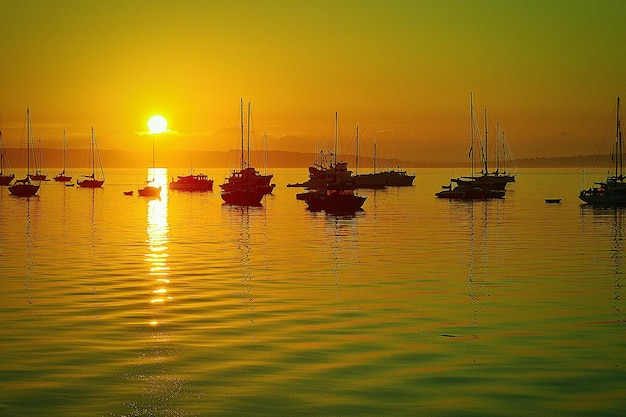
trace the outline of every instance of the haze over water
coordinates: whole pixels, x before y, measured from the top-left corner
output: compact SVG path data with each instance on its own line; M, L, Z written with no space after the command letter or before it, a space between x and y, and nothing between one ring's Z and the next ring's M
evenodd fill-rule
M363 212L345 218L309 212L286 184L306 178L305 169L275 169L276 191L258 208L225 207L218 193L167 192L155 201L135 196L146 176L145 170L109 170L103 190L85 190L46 182L35 199L13 198L5 188L0 189L0 414L4 416L45 416L378 415L498 415L622 415L625 405L626 357L622 279L625 209L596 209L579 205L580 173L566 170L523 170L503 201L445 202L432 196L450 177L450 170L416 170L415 187L359 192L367 197ZM171 170L156 178L163 183L182 172ZM226 173L215 169L208 172L219 183ZM562 205L545 204L546 197L563 198ZM122 194L134 189L135 197Z

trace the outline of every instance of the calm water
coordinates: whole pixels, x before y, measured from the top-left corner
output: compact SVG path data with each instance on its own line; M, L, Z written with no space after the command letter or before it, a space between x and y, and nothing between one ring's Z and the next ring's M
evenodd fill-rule
M276 416L414 416L623 415L626 405L626 333L623 274L626 210L582 208L577 198L582 176L577 171L524 170L503 201L464 203L439 200L432 195L450 178L450 170L418 170L414 188L360 192L368 197L362 212L348 218L308 212L287 183L305 179L307 170L275 170L276 191L259 209L223 206L217 186L228 172L221 170L208 171L216 179L216 192L200 194L164 191L160 201L137 197L137 188L147 174L141 170L109 170L103 190L85 190L47 182L35 199L14 198L0 188L0 416ZM160 172L160 182L186 171ZM563 198L562 205L544 204L546 197ZM125 190L136 190L133 197L122 195Z

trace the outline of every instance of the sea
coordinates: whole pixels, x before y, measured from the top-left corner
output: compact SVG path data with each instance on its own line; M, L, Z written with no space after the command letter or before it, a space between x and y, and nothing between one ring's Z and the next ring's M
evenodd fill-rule
M451 178L465 173L448 169L408 169L416 175L413 187L358 191L367 198L362 211L348 216L309 211L295 196L303 190L286 186L307 179L307 169L272 169L276 188L258 207L225 206L218 190L229 170L211 169L202 171L215 180L214 192L194 193L167 190L167 183L186 169L108 169L103 189L84 189L45 182L35 198L12 197L5 186L0 189L0 416L623 416L626 411L626 313L624 267L626 208L588 207L578 199L579 190L589 187L589 175L575 169L522 168L503 199L471 202L442 200L434 196ZM160 199L139 198L137 190L150 175L164 187ZM546 203L546 198L561 198L561 203Z

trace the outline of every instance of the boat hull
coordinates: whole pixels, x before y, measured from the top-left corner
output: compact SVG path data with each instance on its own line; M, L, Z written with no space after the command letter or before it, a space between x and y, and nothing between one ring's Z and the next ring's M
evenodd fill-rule
M27 197L36 195L40 187L39 185L35 185L30 183L24 184L16 184L9 187L9 191L12 195L17 196L22 196Z
M54 181L59 182L68 182L72 180L72 178L71 176L67 176L62 174L58 174L58 175L54 177Z
M0 175L0 186L8 186L12 182L15 177L14 173L10 175Z
M502 190L487 190L479 188L473 188L460 186L453 189L446 189L435 194L436 197L446 199L469 200L475 200L498 199L504 198L506 192Z
M404 171L395 171L391 171L385 172L386 176L386 186L401 187L413 186L413 182L415 178L415 175L409 175Z
M101 188L104 183L104 180L100 180L86 179L87 180L77 181L78 186L84 188Z
M262 198L266 194L263 189L242 189L226 191L222 192L221 196L225 203L230 205L251 206L260 206Z
M147 186L145 188L141 189L138 190L138 194L139 196L150 197L160 197L161 191L161 187L157 187Z

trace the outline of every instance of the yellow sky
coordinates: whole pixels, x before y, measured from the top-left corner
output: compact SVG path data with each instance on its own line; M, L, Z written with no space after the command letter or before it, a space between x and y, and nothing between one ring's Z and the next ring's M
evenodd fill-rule
M467 131L470 91L477 111L488 108L491 122L500 121L517 157L596 153L618 94L626 92L626 1L504 1L250 1L124 1L90 2L69 0L49 1L0 1L0 127L9 146L17 146L23 130L26 105L31 106L35 134L49 146L61 146L62 128L67 128L70 147L87 147L91 125L95 128L101 149L145 149L147 138L136 133L147 130L146 121L155 112L166 117L173 132L159 146L166 148L227 150L238 146L236 139L220 132L238 126L240 97L252 102L254 130L267 133L272 148L312 152L315 144L332 144L335 112L339 112L341 136L349 141L358 122L364 144L376 139L380 153L411 160L452 157Z

